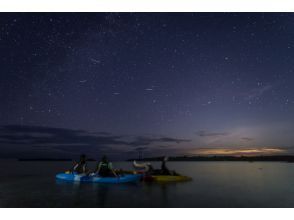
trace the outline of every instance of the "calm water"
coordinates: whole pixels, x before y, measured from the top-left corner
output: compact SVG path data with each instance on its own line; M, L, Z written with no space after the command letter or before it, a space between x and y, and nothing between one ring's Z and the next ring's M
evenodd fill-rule
M294 207L294 164L289 163L265 162L256 162L252 163L244 162L169 162L168 166L183 174L191 176L194 181L183 183L157 184L156 183L150 184L144 183L112 185L85 183L80 184L76 183L58 182L55 179L55 174L60 171L65 170L72 165L70 162L32 162L0 161L0 207ZM113 164L117 168L131 169L131 164L127 162L118 162ZM94 167L94 162L89 165ZM158 162L153 165L159 166Z

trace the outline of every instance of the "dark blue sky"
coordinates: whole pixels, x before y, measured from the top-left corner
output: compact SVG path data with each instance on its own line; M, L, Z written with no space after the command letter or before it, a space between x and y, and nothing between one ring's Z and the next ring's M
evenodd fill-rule
M37 156L51 156L68 157L84 152L94 157L105 153L117 158L124 158L134 154L137 148L143 148L147 155L166 154L286 154L291 153L294 141L294 74L294 13L0 13L0 64L1 68L0 81L0 148L2 157Z

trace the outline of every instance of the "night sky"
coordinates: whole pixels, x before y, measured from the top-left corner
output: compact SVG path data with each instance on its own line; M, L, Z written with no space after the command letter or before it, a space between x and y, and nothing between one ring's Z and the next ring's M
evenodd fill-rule
M81 153L86 153L89 157L98 158L104 153L115 159L123 159L136 156L139 149L147 156L166 155L229 155L294 154L294 13L0 13L0 157L74 157Z

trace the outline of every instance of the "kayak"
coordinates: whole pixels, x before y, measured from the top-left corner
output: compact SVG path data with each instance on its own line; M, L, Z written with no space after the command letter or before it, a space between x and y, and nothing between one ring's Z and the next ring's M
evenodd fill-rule
M65 173L60 173L56 175L56 179L60 180L76 182L81 182L100 183L125 183L136 182L140 180L142 176L141 174L133 174L121 175L117 177L107 177L91 176L87 176L83 174Z
M149 169L150 163L138 163L135 161L133 161L133 166L138 169L141 169L140 171L135 171L136 174L136 172L139 173L144 174L143 179L143 181L148 182L154 182L152 181L161 182L179 182L192 180L192 178L185 176L179 175L174 172L172 172L176 175L161 175L162 173L162 171L158 169L153 170L152 174L151 175L146 173ZM142 169L143 167L144 169L143 171Z
M146 172L142 171L121 171L122 173L129 174L138 174L142 175L143 179L143 181L148 182L155 182L153 181L160 182L178 182L189 181L193 179L187 176L179 175L149 175L144 173Z

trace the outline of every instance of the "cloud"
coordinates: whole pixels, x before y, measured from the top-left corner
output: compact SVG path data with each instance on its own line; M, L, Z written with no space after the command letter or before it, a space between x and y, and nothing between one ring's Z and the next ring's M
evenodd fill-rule
M0 129L0 143L15 144L45 145L52 145L50 146L59 145L78 145L76 144L85 145L118 145L127 144L127 142L121 140L121 136L117 136L111 135L105 133L101 133L95 134L81 130L74 130L70 129L56 128L36 126L27 126L10 125L6 126L2 126Z
M256 88L252 89L245 95L245 99L249 101L252 100L253 100L260 97L265 93L269 91L273 88L273 85L269 84Z
M136 151L140 151L149 150L149 148L147 147L139 147L135 148Z
M240 138L245 141L249 142L254 140L254 138L244 137Z
M178 144L190 141L190 140L161 136L138 136L114 135L108 132L90 132L83 130L79 130L60 128L36 126L7 125L0 127L0 145L1 153L14 152L6 146L14 146L13 150L19 152L22 151L32 151L30 152L45 151L50 152L54 151L72 154L75 153L77 154L82 152L99 154L100 152L109 153L113 153L115 152L120 153L134 150L135 151L140 148L145 150L148 148L152 150L157 148L158 144Z
M202 130L195 133L197 134L197 135L201 137L216 137L227 136L231 133L223 132L209 132Z
M129 142L129 145L132 146L136 146L149 145L155 143L171 143L169 144L175 143L179 144L183 142L190 142L191 140L186 139L182 139L167 137L150 137L138 136L140 137L136 137L134 141Z

